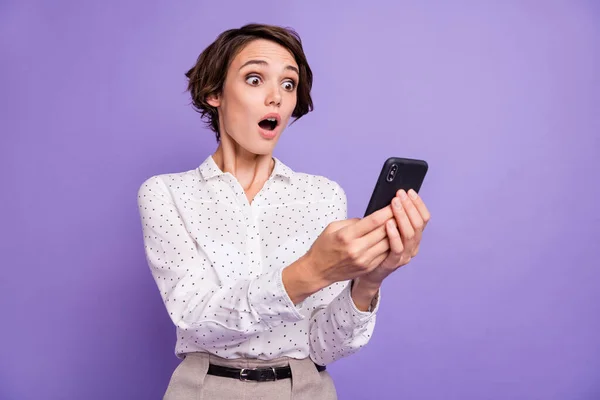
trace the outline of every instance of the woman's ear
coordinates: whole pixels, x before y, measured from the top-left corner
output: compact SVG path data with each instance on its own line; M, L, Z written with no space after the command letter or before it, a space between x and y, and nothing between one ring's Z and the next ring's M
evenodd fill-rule
M217 108L218 107L220 106L220 97L218 94L212 93L214 94L207 95L206 100L207 103L213 107Z

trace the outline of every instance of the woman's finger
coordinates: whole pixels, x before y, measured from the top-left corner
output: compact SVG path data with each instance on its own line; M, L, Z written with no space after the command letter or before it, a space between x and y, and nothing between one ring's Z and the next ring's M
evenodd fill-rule
M413 240L416 246L420 242L424 224L420 214L413 203L412 199L401 189L400 195L403 207L410 221L412 226L415 233Z
M386 236L387 236L386 232L385 225L383 225L363 236L357 239L353 242L353 246L357 246L360 252L365 252L372 248L385 239L387 240Z
M390 220L386 225L386 229L388 238L390 243L390 251L387 262L390 266L396 267L400 265L400 260L405 249L400 233L396 224L395 220Z
M387 220L393 217L393 213L390 206L387 206L361 219L356 223L351 225L346 228L348 234L351 239L358 238L364 236L368 234L372 231L380 227L384 226Z
M389 274L402 265L401 261L404 251L404 246L401 237L394 219L390 219L386 224L386 229L389 251L385 251L374 258L369 265L369 270L385 267L385 275Z
M373 265L375 260L383 256L382 261L386 258L390 248L389 240L386 236L375 245L365 250L360 259L360 264L368 266L370 269ZM385 230L384 233L385 236Z
M428 209L423 201L419 195L413 189L409 189L408 196L411 198L412 202L418 211L423 221L423 229L425 229L426 225L430 221L431 215Z
M387 252L384 252L373 259L368 266L368 271L371 271L377 268L385 261L388 256Z
M404 248L407 249L411 248L415 236L415 232L409 219L399 198L395 197L392 202L392 207L394 212L394 216L403 242Z

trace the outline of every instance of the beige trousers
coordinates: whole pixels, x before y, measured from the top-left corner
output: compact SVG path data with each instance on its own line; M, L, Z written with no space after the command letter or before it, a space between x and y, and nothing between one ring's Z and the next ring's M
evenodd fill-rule
M285 357L267 361L251 359L225 359L206 353L188 353L185 358L174 371L165 394L163 400L308 400L338 400L333 380L327 371L318 372L312 361L308 358L301 360ZM250 368L290 366L293 378L267 382L243 381L233 378L221 377L207 374L209 363L236 368Z

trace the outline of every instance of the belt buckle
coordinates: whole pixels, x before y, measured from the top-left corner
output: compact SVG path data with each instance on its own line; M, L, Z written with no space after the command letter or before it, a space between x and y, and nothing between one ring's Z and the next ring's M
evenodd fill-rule
M240 375L239 379L242 381L247 381L250 380L246 377L248 377L248 372L247 374L248 369L246 368L242 368L240 371Z
M240 375L239 379L244 382L249 381L248 376L248 372L246 371L253 370L257 370L257 368L242 368L240 371ZM264 381L276 381L277 379L276 372L274 368L275 367L270 367L273 373L273 379L267 379Z
M272 380L270 379L266 380L268 381L276 381L277 379L277 377L274 367L270 367L273 373L273 378Z

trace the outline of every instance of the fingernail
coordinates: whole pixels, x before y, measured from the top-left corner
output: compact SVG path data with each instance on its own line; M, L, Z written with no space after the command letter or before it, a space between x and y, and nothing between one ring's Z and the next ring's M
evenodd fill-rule
M412 189L410 189L408 193L412 200L417 199L418 195L417 195L416 191L415 191Z
M405 200L407 197L407 195L405 191L404 190L400 190L400 196L402 200Z
M394 206L400 209L401 209L402 206L400 200L398 198L394 198L392 202Z

